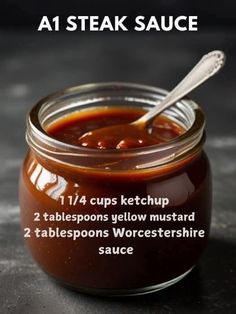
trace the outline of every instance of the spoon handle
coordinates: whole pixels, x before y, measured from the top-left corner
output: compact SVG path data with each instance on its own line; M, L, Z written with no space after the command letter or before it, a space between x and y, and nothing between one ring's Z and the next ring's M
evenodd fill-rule
M153 118L159 114L168 107L185 96L191 91L197 87L212 76L216 74L223 66L225 62L225 55L222 51L216 50L203 56L200 60L195 66L184 78L161 102L157 104L157 106L144 115L139 119L134 122L134 124L138 124L150 122Z

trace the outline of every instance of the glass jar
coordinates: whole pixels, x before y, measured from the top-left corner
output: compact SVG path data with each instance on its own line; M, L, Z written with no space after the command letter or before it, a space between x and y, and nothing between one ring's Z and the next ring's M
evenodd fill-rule
M209 233L211 212L211 179L209 163L206 155L202 148L205 137L204 126L205 122L203 113L196 103L188 99L181 100L162 114L173 120L186 129L185 133L167 143L139 148L120 150L100 150L75 146L61 142L49 136L45 130L55 120L73 112L83 111L102 106L137 107L148 110L167 94L165 90L148 86L126 83L101 83L72 87L48 96L37 103L28 115L26 137L29 146L29 150L22 167L19 194L21 213L21 222L27 246L33 257L44 271L62 283L83 292L104 295L131 295L152 292L166 287L175 283L191 271L205 247ZM104 205L104 200L119 199L122 197L134 199L136 197L146 200L146 205L136 203ZM121 236L115 236L113 228L125 231ZM112 220L112 213L117 220L118 213L121 220L116 223ZM155 204L147 202L147 198L159 200ZM146 215L143 221L137 220L138 215ZM163 200L168 200L168 204L163 205ZM126 248L125 255L120 248ZM91 204L92 198L96 202Z

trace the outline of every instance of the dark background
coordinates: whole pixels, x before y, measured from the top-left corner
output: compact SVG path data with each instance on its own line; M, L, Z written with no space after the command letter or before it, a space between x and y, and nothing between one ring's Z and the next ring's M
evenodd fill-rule
M236 22L234 1L192 1L188 0L136 1L45 1L33 1L1 0L0 9L0 199L0 313L41 314L85 314L184 314L199 313L234 314L236 306L236 194L236 104ZM207 127L207 139L205 147L212 166L214 195L211 234L207 249L193 272L175 286L151 295L136 298L116 299L99 298L72 292L56 284L45 275L33 261L24 246L20 225L18 198L17 194L19 170L27 148L24 137L26 114L37 100L51 92L72 85L105 81L130 81L170 89L184 76L203 54L214 49L223 49L227 56L227 63L222 72L189 95L201 105L206 115ZM199 32L163 32L139 33L135 32L115 33L72 33L62 32L52 33L36 31L42 15L131 15L199 15Z

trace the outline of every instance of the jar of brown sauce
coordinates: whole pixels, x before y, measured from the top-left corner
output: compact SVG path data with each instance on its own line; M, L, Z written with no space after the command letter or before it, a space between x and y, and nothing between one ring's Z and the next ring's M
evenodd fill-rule
M28 115L26 137L29 147L21 172L19 195L21 211L21 222L27 246L34 259L45 272L60 282L79 291L103 295L131 295L152 292L173 284L183 278L196 264L205 247L209 233L211 212L211 179L209 163L206 155L202 148L205 138L205 121L203 113L196 103L188 99L181 100L153 121L143 135L119 137L118 135L108 134L97 142L96 147L79 142L79 138L85 133L105 126L125 124L133 121L152 108L168 93L161 89L148 86L126 83L101 83L72 87L48 96L37 103Z

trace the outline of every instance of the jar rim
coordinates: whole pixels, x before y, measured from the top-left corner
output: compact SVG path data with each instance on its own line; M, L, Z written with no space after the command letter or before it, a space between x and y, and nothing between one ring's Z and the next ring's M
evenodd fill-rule
M117 158L118 156L127 157L142 156L148 154L157 154L161 152L169 152L171 156L160 161L159 164L162 164L174 159L181 153L182 154L187 149L188 151L200 143L202 139L204 130L205 122L204 114L198 104L187 98L185 98L176 103L187 109L191 110L194 114L194 120L191 126L181 135L165 143L145 147L124 149L121 150L113 149L100 150L95 148L82 147L66 143L52 137L46 132L40 120L40 114L48 108L53 103L60 102L60 99L73 99L73 95L86 93L88 94L97 90L97 92L101 92L104 88L113 90L132 89L138 91L143 91L164 97L168 92L167 90L152 86L140 84L124 82L105 82L101 83L96 83L80 85L62 89L39 100L29 113L27 117L27 124L26 139L30 147L42 154L48 152L53 153L53 158L58 159L59 155L79 157L86 157L91 156L99 158L102 156L106 158L113 157ZM175 152L173 155L173 148Z

